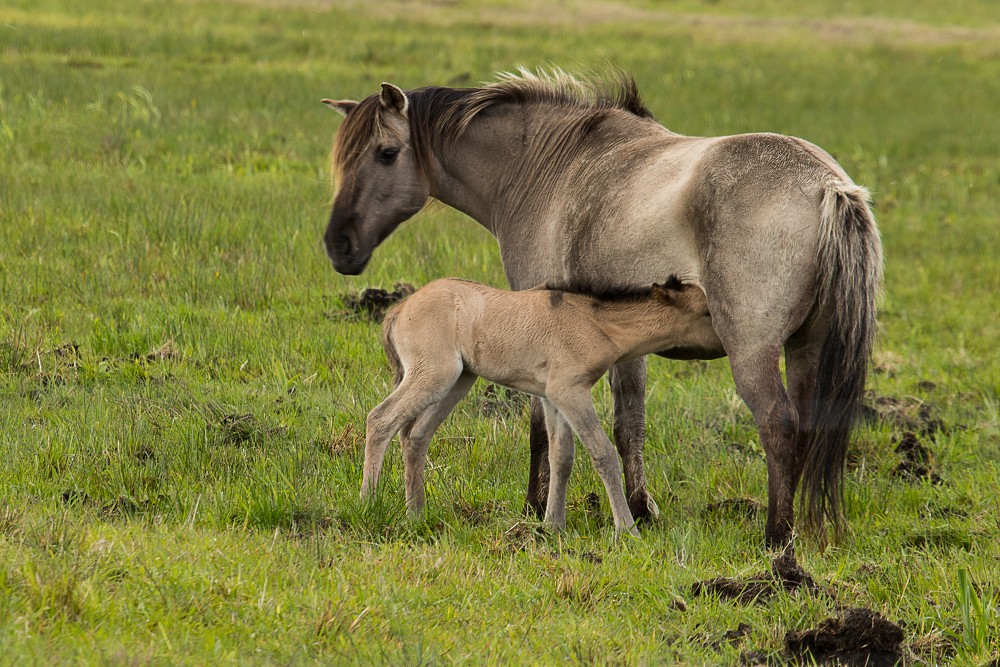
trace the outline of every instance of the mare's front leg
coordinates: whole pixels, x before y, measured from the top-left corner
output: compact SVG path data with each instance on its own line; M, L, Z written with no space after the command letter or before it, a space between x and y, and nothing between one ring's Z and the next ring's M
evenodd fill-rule
M545 516L550 476L548 453L549 445L542 399L532 396L530 403L530 424L529 437L530 453L529 476L525 504L525 513L534 513L539 520Z
M610 369L609 376L614 406L614 438L624 471L626 493L631 514L637 519L655 519L660 514L657 505L646 489L643 454L645 438L645 408L646 362L644 357L630 361L619 363Z

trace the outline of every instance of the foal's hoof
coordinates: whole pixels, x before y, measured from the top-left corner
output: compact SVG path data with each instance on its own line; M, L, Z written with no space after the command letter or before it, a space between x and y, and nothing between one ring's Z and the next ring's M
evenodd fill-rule
M647 492L643 491L642 493L637 495L630 499L629 506L631 512L636 521L643 520L649 521L659 519L660 513L657 504Z

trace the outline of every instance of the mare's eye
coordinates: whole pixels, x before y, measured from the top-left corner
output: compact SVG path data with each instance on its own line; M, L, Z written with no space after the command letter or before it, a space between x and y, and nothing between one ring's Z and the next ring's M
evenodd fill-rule
M389 165L393 163L400 149L391 147L380 150L378 155L378 159L382 164Z

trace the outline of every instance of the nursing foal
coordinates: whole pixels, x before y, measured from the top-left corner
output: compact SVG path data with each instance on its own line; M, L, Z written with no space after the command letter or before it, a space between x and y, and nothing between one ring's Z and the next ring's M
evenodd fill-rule
M383 324L383 344L395 375L396 390L368 415L361 497L374 496L387 447L398 431L403 445L406 504L410 514L422 513L425 503L423 484L425 456L433 433L470 389L477 376L542 398L550 442L549 457L551 476L544 521L559 530L565 526L565 494L574 456L574 432L586 447L608 494L616 531L638 534L623 491L622 472L617 452L600 425L591 397L591 387L612 365L656 352L720 346L702 289L694 285L683 285L673 276L666 283L641 290L599 296L545 288L511 292L460 279L437 279L388 311Z

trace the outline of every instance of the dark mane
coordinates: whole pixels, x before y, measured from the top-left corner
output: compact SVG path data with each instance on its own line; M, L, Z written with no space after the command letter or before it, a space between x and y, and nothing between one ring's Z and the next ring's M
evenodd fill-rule
M425 87L407 91L410 108L409 116L412 140L418 163L426 171L432 155L432 144L436 141L450 142L459 138L475 117L486 110L505 104L526 105L549 105L590 113L585 115L580 126L584 133L594 128L612 110L620 110L644 119L652 119L652 113L644 106L635 81L631 76L619 71L606 79L574 77L559 70L535 73L522 69L517 73L499 74L499 80L479 88ZM341 168L357 157L370 141L382 133L382 109L377 94L365 99L349 114L338 132L333 151L333 164Z

